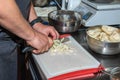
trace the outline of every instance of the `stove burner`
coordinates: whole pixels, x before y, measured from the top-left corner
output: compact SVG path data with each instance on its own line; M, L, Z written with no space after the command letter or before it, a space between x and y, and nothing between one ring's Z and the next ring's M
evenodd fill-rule
M104 4L109 3L110 3L114 1L115 0L87 0L94 3L104 3L102 4L106 3Z

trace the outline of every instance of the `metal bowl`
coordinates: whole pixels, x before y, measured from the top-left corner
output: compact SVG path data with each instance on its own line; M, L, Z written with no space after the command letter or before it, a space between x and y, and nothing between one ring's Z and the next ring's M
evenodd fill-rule
M60 32L65 33L74 32L78 30L81 24L81 17L80 13L74 11L62 10L57 10L50 12L48 15L48 20L50 25L54 26L57 31Z
M96 39L88 35L87 32L88 30L93 28L95 27L90 27L92 28L88 28L86 32L86 37L87 43L91 50L92 50L97 53L105 55L112 55L119 54L120 52L120 42L104 42Z

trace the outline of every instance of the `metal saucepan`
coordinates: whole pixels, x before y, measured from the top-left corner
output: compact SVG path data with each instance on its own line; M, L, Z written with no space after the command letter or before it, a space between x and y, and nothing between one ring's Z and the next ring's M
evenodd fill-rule
M91 50L92 50L97 53L101 54L108 55L120 54L120 42L107 42L98 40L88 35L87 31L91 29L95 29L93 28L97 27L96 25L95 27L91 27L87 29L86 33L86 37L87 43ZM98 27L102 27L100 26L98 26ZM95 34L94 33L94 35L95 35Z
M54 11L53 11L48 14L48 18L49 24L55 27L55 28L58 32L67 33L74 32L78 30L80 28L81 24L81 19L82 21L80 13L74 11L62 10L56 10Z

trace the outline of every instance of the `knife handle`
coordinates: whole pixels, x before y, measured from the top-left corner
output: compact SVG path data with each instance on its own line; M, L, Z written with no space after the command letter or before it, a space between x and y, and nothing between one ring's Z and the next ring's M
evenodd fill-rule
M34 49L33 47L29 46L25 47L22 51L22 53L32 52Z

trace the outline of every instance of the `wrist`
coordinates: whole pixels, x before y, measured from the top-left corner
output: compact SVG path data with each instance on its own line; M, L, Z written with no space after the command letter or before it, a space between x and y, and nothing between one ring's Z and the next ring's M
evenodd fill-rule
M37 23L43 22L41 21L43 20L39 17L35 19L30 22L30 24L32 27Z
M30 35L26 40L26 41L30 41L34 40L35 36L36 38L36 33L33 31Z

